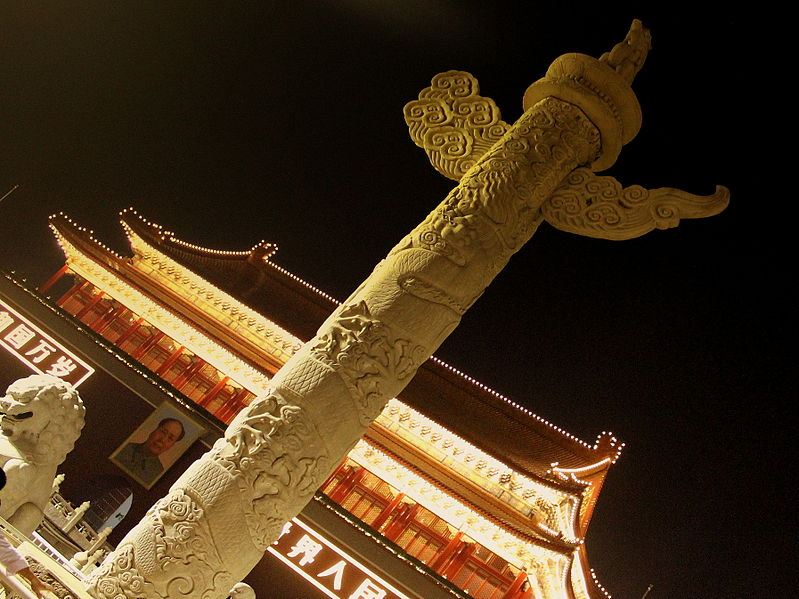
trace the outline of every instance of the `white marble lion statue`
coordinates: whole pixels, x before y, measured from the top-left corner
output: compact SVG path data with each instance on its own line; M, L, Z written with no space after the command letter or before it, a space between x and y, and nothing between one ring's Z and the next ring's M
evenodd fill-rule
M0 398L0 465L7 476L7 484L0 492L0 515L28 537L42 521L44 508L49 500L57 468L72 449L84 425L85 409L77 391L68 383L50 375L33 375L16 381L9 386L4 397Z

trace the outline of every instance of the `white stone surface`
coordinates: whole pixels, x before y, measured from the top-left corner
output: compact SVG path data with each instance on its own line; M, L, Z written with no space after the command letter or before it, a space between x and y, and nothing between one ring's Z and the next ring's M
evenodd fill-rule
M7 477L7 484L0 492L0 516L29 536L40 522L56 481L56 469L72 449L84 425L85 409L77 391L68 383L48 375L32 375L12 383L0 401L0 411L4 413L0 419L0 463Z

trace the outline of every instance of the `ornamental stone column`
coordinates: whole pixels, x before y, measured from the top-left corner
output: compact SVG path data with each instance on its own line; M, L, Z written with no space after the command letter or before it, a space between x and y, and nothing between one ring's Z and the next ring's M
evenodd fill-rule
M221 440L178 479L167 496L157 502L91 577L87 588L95 597L105 599L220 599L256 565L287 521L299 513L325 479L359 439L390 398L398 395L510 258L530 238L544 219L567 231L617 239L637 236L655 227L673 226L680 216L705 216L722 210L728 198L724 189L705 199L673 190L622 189L615 180L591 172L610 166L641 125L640 108L629 86L649 49L649 33L636 21L626 39L599 60L578 54L562 55L524 95L525 114L512 127L502 121L494 101L478 95L477 81L467 73L453 71L439 75L404 112L413 140L425 149L435 169L460 182L439 206L379 263L372 274L322 325L315 338L304 345L274 377L269 394L256 400L236 417Z

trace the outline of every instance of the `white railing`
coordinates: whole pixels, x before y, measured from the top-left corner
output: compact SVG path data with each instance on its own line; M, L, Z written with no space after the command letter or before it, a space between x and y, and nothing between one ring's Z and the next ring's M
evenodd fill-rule
M79 569L75 568L69 561L43 538L38 533L34 532L31 539L34 545L41 551L64 568L72 573L77 578L83 580L84 576Z
M81 599L94 599L86 592L82 574L66 562L65 558L56 551L44 541L42 546L37 546L40 540L31 541L2 518L0 518L0 534L4 534L20 553L24 557L30 562L35 562L75 597ZM0 580L16 594L26 599L36 599L25 582L17 576L7 576L4 569L0 566Z

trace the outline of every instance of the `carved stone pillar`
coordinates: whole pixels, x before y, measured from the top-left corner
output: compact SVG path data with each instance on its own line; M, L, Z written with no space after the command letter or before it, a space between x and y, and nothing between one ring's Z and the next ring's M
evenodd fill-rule
M316 337L303 346L275 376L268 396L258 398L235 418L220 441L188 469L92 576L88 589L96 598L219 599L254 567L286 522L300 511L391 398L404 388L421 364L434 352L513 254L531 237L543 218L542 208L568 175L580 166L612 164L622 143L633 136L640 118L638 105L619 69L578 54L557 60L544 80L532 86L525 96L526 112L512 127L502 122L493 100L477 96L477 81L467 73L451 72L440 75L405 110L413 138L428 151L436 168L460 182L441 204L378 264L373 273L323 324Z

